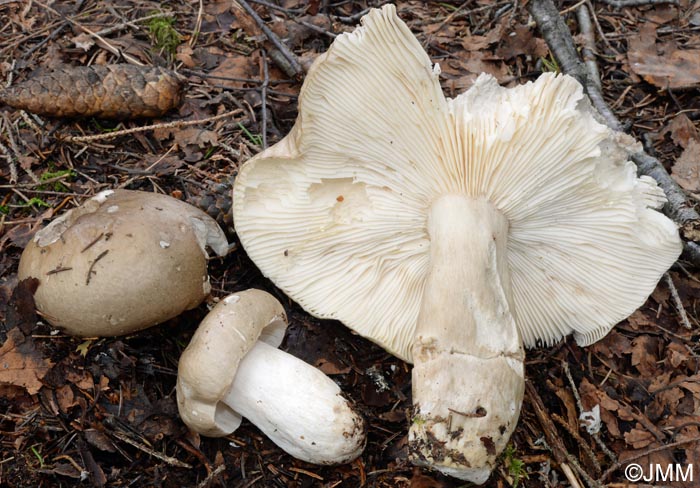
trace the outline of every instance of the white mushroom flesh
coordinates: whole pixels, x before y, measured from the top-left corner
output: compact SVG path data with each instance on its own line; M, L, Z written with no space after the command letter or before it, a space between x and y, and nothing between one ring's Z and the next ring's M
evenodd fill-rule
M413 395L414 411L409 436L412 461L417 464L432 466L446 474L480 483L488 478L495 456L502 451L516 426L524 391L524 351L512 313L512 299L506 254L508 221L488 200L453 194L437 199L430 208L428 230L431 240L431 265L418 319L416 337L413 347Z
M242 360L229 393L221 401L255 425L276 444L295 458L317 464L340 464L348 462L359 456L364 446L364 420L352 410L336 383L316 368L293 356L259 340Z

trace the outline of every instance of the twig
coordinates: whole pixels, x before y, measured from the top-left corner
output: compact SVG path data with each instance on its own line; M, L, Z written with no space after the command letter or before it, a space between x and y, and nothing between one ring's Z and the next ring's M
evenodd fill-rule
M67 142L80 143L106 140L125 135L152 130L159 129L176 128L192 126L215 121L224 118L241 114L242 110L237 108L231 111L221 114L203 119L184 121L175 121L167 123L156 124L131 128L107 133L88 136L73 136L63 139Z
M197 15L194 29L189 44L190 47L194 47L199 36L201 30L203 13L203 0L199 0L198 12Z
M252 7L248 4L246 0L237 0L237 2L255 22L268 39L277 49L288 63L284 66L280 66L288 75L294 78L298 78L303 74L304 70L296 56L269 28ZM277 63L277 59L271 53L271 56Z
M602 2L611 6L615 8L619 8L639 6L653 5L666 4L679 5L679 0L601 0Z
M0 153L2 153L2 157L4 157L8 163L9 168L10 172L10 182L14 183L18 181L18 175L16 165L14 159L11 154L9 150L5 145L0 142Z
M552 413L552 418L569 433L584 451L596 470L596 474L600 475L602 472L602 468L593 451L586 441L582 438L575 428L570 425L558 414Z
M691 325L686 312L672 278L668 272L664 273L664 277L669 288L672 297L680 316L682 325L687 329L692 329L692 325Z
M322 27L315 25L310 22L302 20L296 20L295 22L308 28L314 31L324 35L334 40L338 35L325 29Z
M102 232L82 249L80 252L83 253L88 250L88 249L94 245L100 240L101 240L104 235L104 233Z
M120 440L162 461L163 461L172 466L191 469L192 466L175 458L165 455L146 446L132 439L126 435L118 431L114 431L110 433Z
M221 464L208 475L202 482L197 485L197 488L208 488L212 481L222 473L225 469L225 464Z
M264 6L269 9L276 10L284 13L288 15L295 15L300 14L305 12L305 8L292 9L286 8L264 0L250 0L254 3Z
M693 437L695 438L686 439L648 449L639 453L635 454L631 457L626 459L622 462L618 462L613 465L600 476L597 481L600 483L604 483L607 478L613 473L619 469L625 464L627 464L654 453L674 448L683 445L698 442L700 442L700 437Z
M577 54L570 31L561 18L552 0L532 0L528 5L529 12L535 20L549 48L561 67L563 72L575 77L584 87L593 105L603 117L609 127L614 130L620 130L620 123L605 101L601 91L588 74L588 70ZM637 165L639 173L654 178L665 193L668 201L664 207L664 213L681 226L681 234L690 241L700 239L700 216L688 202L683 191L671 177L659 160L642 151L631 156ZM700 248L695 242L685 242L684 246L685 254L696 266L700 266Z
M82 25L70 18L65 16L51 7L37 0L34 0L36 4L58 16L92 37L96 39L101 46L108 51L122 58L133 65L144 66L144 64L132 56L115 47L107 41L104 37Z
M581 52L582 57L588 69L588 72L591 77L593 82L601 89L601 82L595 54L596 49L595 38L590 14L588 9L589 4L587 0L577 9L577 18L583 41Z
M576 78L585 89L594 106L604 118L608 126L615 130L620 130L620 123L607 105L600 90L588 74L588 70L579 57L570 32L551 0L534 0L528 3L529 12L535 20L539 29L563 72Z
M262 112L261 119L262 129L261 127L262 137L262 148L263 150L267 148L267 129L268 125L267 116L267 91L269 83L269 73L266 53L263 48L262 54L263 82L261 86L261 108Z
M12 124L7 113L3 111L2 115L6 131L7 138L10 144L10 147L14 156L10 155L9 161L13 162L15 159L19 159L20 152L14 137L12 129ZM40 181L38 177L34 173L31 168L22 166L24 170L31 178L35 183L39 183ZM16 169L15 167L14 176L16 182L17 174ZM7 156L6 147L2 152ZM12 178L13 163L10 167Z
M155 18L163 18L163 12L159 12L153 14L141 17L127 22L123 22L100 30L95 33L96 34L102 36L108 35L122 30L128 27L137 29L140 27L134 24L145 22L151 20Z
M105 250L97 256L91 263L87 272L86 280L85 285L89 285L92 275L94 272L94 268L98 261L99 261L106 256L109 251L110 250Z
M587 410L583 406L581 398L573 378L570 371L568 362L564 361L562 363L563 369L571 387L580 414ZM601 438L599 433L591 434L591 435L604 452L613 462L617 462L618 460L617 456L608 448Z
M570 468L565 468L574 459L566 450L562 441L556 433L556 428L547 412L539 395L530 381L526 381L525 385L527 394L536 416L542 428L543 433L547 443L556 461L561 467L569 482L573 486L580 486L580 484L574 475ZM583 470L576 464L571 464L579 470ZM588 478L591 476L584 475Z

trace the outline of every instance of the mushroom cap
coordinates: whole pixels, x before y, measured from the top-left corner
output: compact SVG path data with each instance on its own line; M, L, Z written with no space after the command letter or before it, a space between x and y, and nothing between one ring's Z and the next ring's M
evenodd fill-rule
M544 74L534 82L508 89L500 87L492 77L482 74L471 89L454 99L445 99L439 84L439 71L390 4L365 16L360 29L338 36L329 50L316 61L302 86L297 123L282 141L248 161L239 172L234 185L234 223L244 249L264 274L310 313L321 318L336 319L405 360L411 361L411 346L429 267L430 243L425 221L432 202L447 192L488 199L510 222L507 248L516 323L526 345L549 344L572 332L581 345L592 343L641 305L682 249L676 225L656 210L666 199L651 177L638 177L628 154L636 149L631 139L599 123L579 84L572 77Z
M226 436L237 429L243 418L222 401L230 391L240 362L258 339L276 348L282 343L287 325L287 318L283 307L271 294L255 289L251 289L230 295L219 302L202 321L182 355L178 363L177 394L178 409L182 420L193 430L207 436L216 437Z
M210 292L205 245L211 246L218 254L225 255L227 248L226 237L213 219L197 208L166 195L130 190L109 190L99 194L57 218L37 233L24 250L19 265L19 278L36 277L40 282L34 297L37 308L48 322L70 334L81 336L113 336L126 334L158 324L200 304Z

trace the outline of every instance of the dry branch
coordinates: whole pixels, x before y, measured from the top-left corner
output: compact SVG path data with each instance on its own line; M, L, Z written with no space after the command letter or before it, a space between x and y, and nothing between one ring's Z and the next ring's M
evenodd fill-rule
M274 49L270 49L270 56L277 65L281 69L289 76L293 78L298 78L303 75L304 70L296 55L292 52L264 22L253 8L244 0L237 0L238 4L242 9L257 25L257 27L274 46Z

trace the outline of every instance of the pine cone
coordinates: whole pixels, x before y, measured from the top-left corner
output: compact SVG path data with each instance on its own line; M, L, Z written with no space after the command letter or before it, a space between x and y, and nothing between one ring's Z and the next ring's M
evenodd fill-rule
M232 193L233 177L226 181L220 182L205 181L203 184L192 185L188 185L188 190L189 194L188 203L196 206L204 211L218 222L227 233L233 230L232 208Z
M53 117L96 117L106 119L126 119L148 117L157 117L178 106L182 102L184 84L175 72L157 67L144 67L122 64L118 65L67 67L36 76L0 92L0 102L41 115Z

